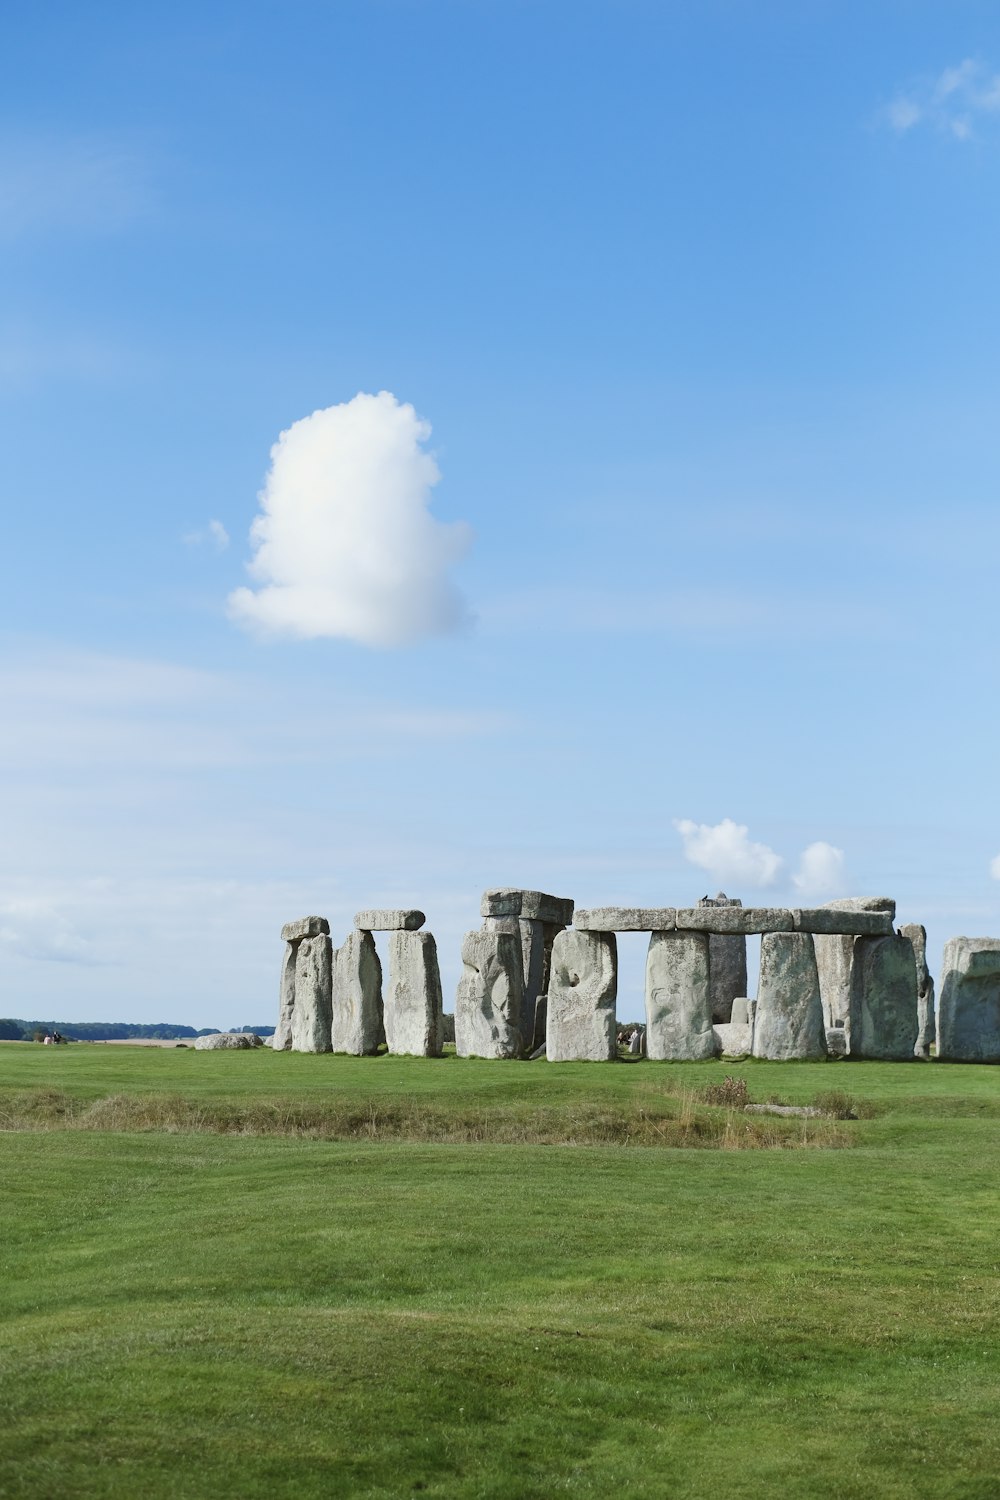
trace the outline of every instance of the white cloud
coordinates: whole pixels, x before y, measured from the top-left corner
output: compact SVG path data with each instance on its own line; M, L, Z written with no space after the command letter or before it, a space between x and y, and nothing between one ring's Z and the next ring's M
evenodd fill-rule
M935 78L919 80L892 100L883 113L889 127L901 135L924 123L956 140L966 141L973 137L975 123L1000 114L1000 73L992 72L981 60L969 58L947 69Z
M674 820L674 825L682 836L685 857L689 862L706 870L721 884L740 884L753 887L765 887L773 884L782 865L782 859L769 846L749 841L747 827L727 818L714 826L699 824L689 820Z
M77 963L94 963L96 959L91 944L65 916L44 900L14 897L0 900L0 949L24 958L49 961Z
M214 546L215 550L220 552L228 548L230 541L229 535L223 524L215 519L211 519L204 529L186 533L182 539L186 546L198 546L208 543Z
M9 135L0 139L0 238L10 240L31 233L71 230L86 233L114 233L149 207L150 197L145 168L137 154L113 140L95 137L27 137Z
M271 451L271 466L250 535L255 549L248 571L262 586L258 589L240 588L229 596L229 613L238 624L265 632L306 638L337 637L376 647L396 646L461 627L468 613L448 572L470 547L472 531L463 523L442 524L429 514L430 493L440 476L435 460L424 448L431 427L386 390L377 395L360 393L350 401L314 412L282 433Z
M991 861L990 868L990 873L992 878L996 880L1000 880L1000 853Z
M845 860L844 851L824 841L816 841L808 846L801 855L798 872L792 876L794 886L802 893L812 896L830 895L843 888L845 879Z

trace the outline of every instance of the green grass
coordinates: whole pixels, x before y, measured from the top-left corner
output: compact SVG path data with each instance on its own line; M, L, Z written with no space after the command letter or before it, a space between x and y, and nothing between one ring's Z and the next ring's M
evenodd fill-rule
M53 1048L0 1047L0 1117L41 1126L0 1131L0 1496L426 1496L506 1500L567 1494L651 1497L995 1497L1000 1490L1000 1069L913 1064L548 1066L85 1047ZM532 1145L532 1118L545 1117L551 1139L572 1139L593 1118L738 1118L692 1101L727 1073L747 1078L752 1099L807 1103L836 1088L871 1106L872 1119L817 1123L851 1148L729 1150L724 1129L688 1145ZM435 1138L322 1138L321 1126L394 1106L407 1130L429 1119ZM486 1116L504 1119L511 1145L482 1137L438 1138ZM84 1116L116 1099L131 1129L100 1130ZM312 1108L314 1125L274 1125L274 1109ZM175 1128L180 1105L201 1123L196 1131Z

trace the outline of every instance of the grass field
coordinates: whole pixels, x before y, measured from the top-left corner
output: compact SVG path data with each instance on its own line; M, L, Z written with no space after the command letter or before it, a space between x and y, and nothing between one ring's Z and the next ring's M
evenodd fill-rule
M1000 1069L929 1064L551 1066L132 1049L0 1046L0 1309L0 1496L371 1496L538 1497L565 1494L653 1497L997 1497L1000 1486ZM808 1104L836 1090L852 1097L861 1120L759 1121L705 1103L701 1091L727 1073L746 1079L753 1099Z

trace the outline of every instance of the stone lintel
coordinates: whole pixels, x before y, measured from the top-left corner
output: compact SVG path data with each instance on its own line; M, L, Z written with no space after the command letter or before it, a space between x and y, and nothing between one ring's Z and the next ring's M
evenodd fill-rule
M888 911L858 911L824 907L811 909L794 909L792 913L796 931L820 934L860 935L867 936L891 936L893 932L893 915Z
M675 926L676 909L668 908L607 907L576 911L573 921L576 930L600 932L639 932L672 931Z
M426 919L424 912L414 909L368 909L357 912L354 918L355 929L371 932L416 931L422 927Z
M322 935L329 935L330 927L327 919L319 916L308 916L285 924L281 930L281 939L287 942L296 942L306 938L310 938Z
M498 888L485 891L481 901L481 916L486 917L516 917L566 927L573 922L574 901L570 899L558 897L537 891L515 888Z
M793 912L789 909L716 906L679 909L676 913L676 930L699 931L717 935L781 933L794 931Z

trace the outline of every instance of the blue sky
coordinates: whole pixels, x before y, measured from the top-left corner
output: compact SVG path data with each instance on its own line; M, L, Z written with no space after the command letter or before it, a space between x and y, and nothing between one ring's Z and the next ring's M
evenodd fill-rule
M1000 264L1000 17L992 3L516 3L512 0L290 0L290 4L48 5L5 17L0 66L0 418L4 430L0 760L0 1013L27 1016L244 1024L274 1019L282 921L312 910L329 915L337 942L361 905L420 904L439 940L448 1005L484 886L521 883L596 903L685 904L721 887L755 904L805 904L843 894L894 894L901 920L927 923L932 970L947 936L998 932L1000 820L996 807ZM642 949L624 942L620 1015L640 1013Z

